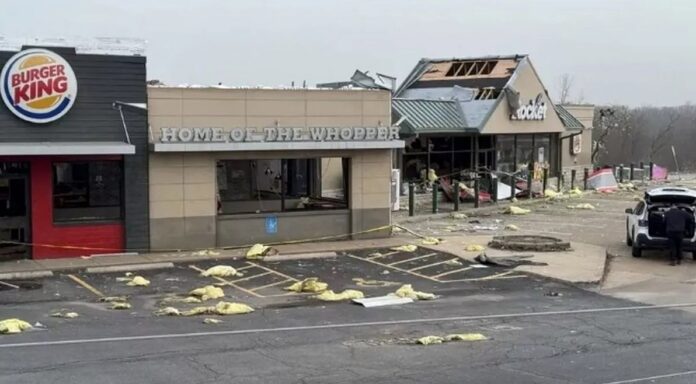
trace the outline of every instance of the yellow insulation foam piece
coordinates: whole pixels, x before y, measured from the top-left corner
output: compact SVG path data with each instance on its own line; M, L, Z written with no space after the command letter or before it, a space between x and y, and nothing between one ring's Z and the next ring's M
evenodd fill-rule
M328 289L328 284L324 282L319 281L318 277L310 277L284 288L286 290L301 293L299 292L304 292L319 293L324 291Z
M261 259L267 254L270 249L270 247L262 244L256 243L258 244L255 244L247 251L246 256L247 259Z
M405 245L404 245L392 248L391 249L395 251L408 252L414 252L419 248L415 245L409 244Z
M15 318L12 318L0 321L0 334L13 334L20 333L24 331L32 328L31 324L25 321Z
M150 281L146 279L141 276L135 276L126 284L129 286L139 286L143 287L148 286L150 285Z
M206 301L210 299L217 299L225 296L224 291L220 288L212 285L208 285L203 287L192 290L189 294L193 296L200 297L201 301Z
M411 284L404 284L398 289L393 294L397 296L404 298L409 298L415 300L428 300L435 299L436 296L433 294L414 290Z
M208 277L222 277L220 278L239 276L243 275L234 268L228 265L217 265L212 267L201 273L201 276Z
M336 294L334 291L330 290L325 291L314 297L317 299L324 301L341 301L346 300L359 299L364 298L363 292L356 290L348 289Z

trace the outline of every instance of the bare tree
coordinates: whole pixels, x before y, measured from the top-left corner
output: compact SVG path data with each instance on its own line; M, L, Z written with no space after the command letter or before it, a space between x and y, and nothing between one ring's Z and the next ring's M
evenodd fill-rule
M559 83L560 92L559 97L559 104L567 104L570 100L570 96L574 81L573 77L570 74L566 73L561 76Z
M649 155L649 160L652 161L654 160L654 156L672 142L671 140L672 132L674 131L677 122L680 118L680 114L675 110L670 110L668 118L669 120L667 124L656 132L653 137L651 143Z
M595 164L601 149L605 148L606 139L612 131L617 126L614 121L615 110L611 108L599 108L595 114L597 121L593 124L594 128L593 137L593 147L591 157L591 162Z

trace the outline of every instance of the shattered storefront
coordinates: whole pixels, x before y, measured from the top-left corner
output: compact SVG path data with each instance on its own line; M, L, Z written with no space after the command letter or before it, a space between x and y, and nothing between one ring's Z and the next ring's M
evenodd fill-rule
M524 180L531 171L535 179L539 179L546 168L552 177L559 172L561 158L559 150L562 135L569 129L560 118L541 81L526 55L444 60L422 59L396 92L393 102L393 119L399 127L406 146L401 156L401 167L404 181L422 180L430 168L440 177L466 180L473 174L503 177L514 175Z
M218 247L297 240L377 237L389 234L392 150L404 146L398 135L398 128L390 126L390 92L374 90L268 89L246 89L151 87L149 93L149 120L151 129L150 178L150 229L152 250Z
M147 172L146 116L131 105L143 105L146 101L146 60L140 51L129 53L130 47L114 46L114 42L92 41L84 47L71 45L52 38L47 47L33 41L31 48L22 44L3 46L0 52L1 83L0 126L3 132L0 145L0 260L24 258L50 258L121 252L127 248L142 249L148 247Z

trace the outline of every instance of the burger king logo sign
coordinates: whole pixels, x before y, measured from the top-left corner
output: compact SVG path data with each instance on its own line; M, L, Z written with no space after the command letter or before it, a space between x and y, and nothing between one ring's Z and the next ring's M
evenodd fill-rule
M9 59L0 73L1 97L5 104L15 115L24 120L34 123L48 123L59 119L69 111L74 103L77 93L77 83L75 75L70 65L65 59L53 52L43 49L29 49L20 52Z

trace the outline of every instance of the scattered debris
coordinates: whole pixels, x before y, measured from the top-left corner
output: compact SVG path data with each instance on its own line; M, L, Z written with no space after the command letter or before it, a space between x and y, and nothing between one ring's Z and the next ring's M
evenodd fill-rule
M447 260L444 264L451 266L461 266L463 265L461 261L458 259L449 259L451 260Z
M479 220L471 220L470 219L469 224L481 224L481 221Z
M203 323L208 324L218 324L223 323L223 321L218 319L212 318L205 318L203 321Z
M246 259L254 260L261 259L266 256L272 253L278 253L273 248L264 245L259 243L260 244L255 244L247 251L246 255Z
M426 237L420 241L424 245L438 245L441 241L440 239L433 237Z
M390 248L395 251L408 252L414 252L419 248L415 245L409 244L405 245L404 245L396 247Z
M219 256L220 254L220 252L215 251L208 249L204 249L206 250L195 251L197 252L192 252L191 256Z
M633 191L637 190L637 188L633 183L629 182L627 183L619 183L618 186L619 190L628 191Z
M298 293L303 292L319 293L324 291L328 289L328 284L324 282L319 281L319 277L311 277L305 279L301 281L296 282L289 286L284 288L286 290L296 292Z
M390 271L385 269L386 270L384 270L379 274L384 275L389 275L390 273Z
M217 265L212 267L201 273L201 276L208 277L219 277L223 278L226 277L243 276L243 274L239 272L234 268L228 265Z
M372 258L376 258L384 256L383 255L383 254L379 252L374 252L369 254L368 253L368 257Z
M489 339L485 335L478 333L466 333L462 334L450 334L443 337L439 336L432 335L423 337L416 339L415 343L423 345L441 344L445 342L468 341L484 341Z
M153 312L157 316L180 316L181 312L176 308L172 307L165 307Z
M546 296L555 297L559 297L563 296L563 294L559 292L554 291L550 291L543 294Z
M492 225L490 226L476 225L471 228L475 231L496 231L498 230L498 226L494 226Z
M102 297L97 301L102 302L108 303L121 302L126 302L128 301L128 297L124 296L109 296L105 297Z
M131 309L132 307L130 303L124 302L112 302L110 308L114 310L122 310Z
M70 319L79 317L79 314L75 312L68 312L64 310L59 311L51 313L50 316L53 317L67 318Z
M467 333L463 334L452 334L445 336L444 340L449 341L483 341L488 340L487 337L482 334L478 333Z
M356 283L356 285L362 286L373 287L384 287L396 285L402 284L398 282L385 281L379 280L368 280L361 278L353 278L352 281Z
M21 288L17 285L16 285L2 281L0 281L0 285L6 286L10 288L16 289L20 289Z
M582 204L571 205L567 206L567 209L589 210L594 210L595 208L592 204L586 203Z
M411 284L404 284L398 289L394 293L397 297L408 298L415 300L431 300L437 297L433 294L414 290Z
M195 307L190 310L182 312L181 313L182 316L191 316L203 314L231 315L238 314L244 314L249 313L254 311L253 308L245 304L220 301L215 306L203 307Z
M362 292L357 290L348 289L336 294L333 290L327 290L316 296L314 298L324 301L339 301L364 298L364 294Z
M580 197L583 195L583 191L582 191L577 187L576 187L569 191L569 195L572 197Z
M136 286L145 287L150 285L150 281L146 279L141 276L135 276L126 284L129 286Z
M451 213L450 217L453 219L457 219L458 220L462 219L466 219L467 217L468 216L462 213Z
M0 334L13 334L20 333L24 331L32 328L31 324L19 319L15 318L11 318L0 321Z
M503 213L505 214L518 215L525 215L531 212L531 210L522 208L515 206L510 205L506 208Z
M220 298L225 296L224 291L220 288L212 285L208 285L203 287L192 290L189 294L193 296L200 297L201 301L206 301L210 299L215 299Z
M392 305L397 305L409 303L413 303L413 299L409 298L404 298L393 295L384 295L386 296L373 297L369 298L353 299L353 302L361 305L367 308L378 307Z
M474 260L481 264L485 265L489 265L509 268L513 268L521 265L544 266L549 265L544 262L535 262L527 259L534 256L530 255L526 255L503 257L497 257L493 258L489 257L484 253L475 256Z
M481 245L477 244L470 244L465 246L465 251L470 252L481 252L485 250L485 247Z
M508 224L505 226L505 230L515 231L519 231L520 228L517 225L513 224Z
M197 297L189 296L184 297L174 296L167 296L160 301L160 305L162 305L174 303L186 303L191 304L196 303L200 303L203 301Z
M422 337L416 340L416 343L423 345L442 344L445 340L443 337L430 335L431 336L428 336Z
M563 196L564 195L560 192L557 192L553 190L549 189L546 189L544 192L544 197L545 197L551 200L558 199L558 198Z

